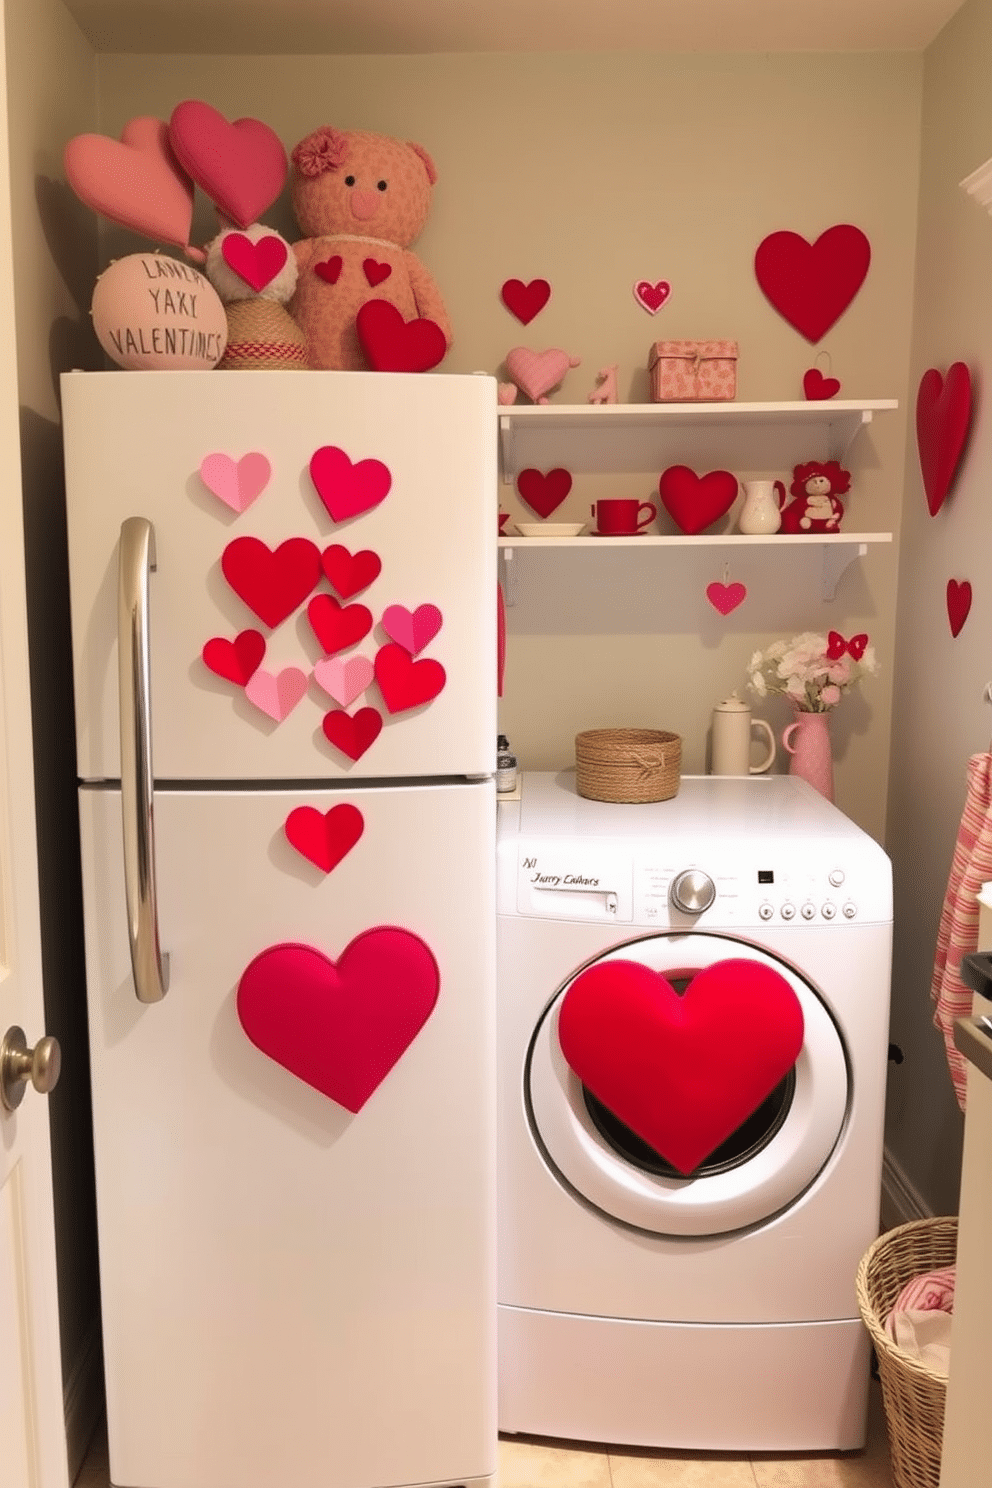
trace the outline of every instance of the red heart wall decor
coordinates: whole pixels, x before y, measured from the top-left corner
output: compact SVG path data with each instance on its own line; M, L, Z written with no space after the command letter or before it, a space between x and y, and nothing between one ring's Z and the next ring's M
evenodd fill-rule
M329 873L359 841L364 831L364 819L360 809L349 803L342 803L323 813L312 806L299 806L290 812L284 825L285 836L296 851L325 873Z
M962 629L968 617L972 602L972 587L969 581L958 581L952 578L946 585L946 603L948 618L952 636L956 638Z
M288 247L280 238L272 234L265 235L254 241L240 233L228 233L221 241L221 254L228 266L254 290L260 291L275 278L285 265L288 257Z
M193 99L178 104L170 117L169 136L173 151L182 166L224 215L243 228L255 221L270 207L282 191L288 172L288 160L280 139L269 126L256 119L242 118L232 123L208 104Z
M253 629L246 629L238 634L233 641L222 638L213 638L207 641L202 650L202 658L208 669L217 675L240 686L244 686L259 666L265 655L266 643L262 634Z
M362 305L356 316L356 330L364 353L372 370L384 372L414 372L430 370L442 361L448 349L444 333L436 322L424 317L405 320L398 309L387 300L369 300Z
M509 279L501 287L501 299L507 309L524 325L529 324L548 302L551 295L551 287L547 280L541 279L534 279L525 284L519 279Z
M696 535L728 512L738 493L738 479L730 472L722 470L709 472L701 477L688 467L677 465L664 470L659 481L659 494L663 504L679 528L687 535Z
M746 586L740 582L725 584L718 582L713 582L707 586L706 591L707 598L711 604L721 615L726 616L739 606L747 596Z
M919 385L916 406L916 436L922 477L928 508L932 517L940 510L954 479L967 436L971 418L972 394L970 370L964 362L955 362L949 368L945 379L937 368L925 371Z
M755 255L755 273L761 289L777 311L810 342L818 342L849 306L867 276L871 255L870 241L859 228L849 224L838 224L826 230L812 244L794 231L782 231L771 234L760 243Z
M519 495L540 517L547 518L567 497L572 487L573 481L571 474L563 468L556 468L544 473L537 469L528 468L521 471L516 480L516 487Z
M308 618L314 633L326 655L331 656L358 643L372 628L372 614L365 605L355 604L344 607L332 596L320 593L310 601L307 607Z
M276 944L259 953L241 975L236 996L237 1015L248 1038L259 1050L308 1085L355 1114L362 1108L421 1030L436 1005L440 984L439 967L428 945L416 935L395 927L376 927L355 937L335 962L314 947L301 944Z
M369 458L353 463L344 450L335 446L323 446L315 451L309 462L309 472L317 493L332 519L337 522L359 515L381 503L389 492L392 482L391 472L383 462Z
M368 587L381 572L381 560L373 550L361 550L353 555L343 545L331 545L321 553L321 561L324 573L331 585L343 599L348 599Z
M668 281L661 280L653 282L645 280L635 282L633 292L635 299L640 306L653 316L667 301L671 293L671 287Z
M393 642L379 648L374 661L375 677L388 711L394 714L428 703L440 693L446 682L445 668L434 659L413 660L405 647Z
M695 974L681 998L667 978L638 963L620 960L599 963L578 975L566 993L559 1012L558 1037L565 1060L584 1085L614 1114L682 1173L690 1173L749 1117L793 1066L803 1046L804 1028L801 1004L784 976L764 965L741 958L719 961Z
M329 743L355 762L365 753L381 732L383 721L378 711L371 707L362 707L352 717L342 710L333 710L324 715L322 722L322 730Z
M233 591L270 628L276 627L300 605L315 587L321 576L320 552L316 545L304 538L290 538L272 551L257 537L246 536L235 539L225 547L221 560L222 572Z
M833 397L839 392L841 385L837 378L824 376L819 369L814 367L807 370L804 375L803 382L804 396L808 401L827 400Z

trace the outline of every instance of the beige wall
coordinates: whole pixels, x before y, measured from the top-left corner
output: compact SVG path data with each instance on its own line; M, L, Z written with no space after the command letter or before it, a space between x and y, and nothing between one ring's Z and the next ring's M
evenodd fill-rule
M600 366L617 360L624 401L645 399L648 346L660 337L734 337L741 343L740 400L800 398L802 373L826 349L846 395L900 400L851 451L856 480L847 524L855 530L898 530L901 497L919 141L920 57L911 55L759 56L562 55L234 58L103 56L99 61L101 128L115 134L136 113L167 115L183 97L206 98L230 117L253 113L267 120L289 147L319 123L371 128L420 141L433 152L440 174L433 212L418 249L443 289L457 338L447 369L496 371L510 346L561 346L583 359L555 400L584 402ZM748 584L749 602L725 621L705 601L705 585L724 578L725 554L668 552L524 556L519 603L509 614L508 682L500 718L526 768L571 765L574 733L584 727L632 723L676 729L684 738L686 772L704 770L711 707L745 680L744 665L756 645L810 626L870 631L884 670L834 721L839 803L879 838L884 833L895 590L895 549L873 548L827 606L819 598L819 553L731 556L730 578ZM789 227L811 238L840 220L860 225L873 243L873 268L854 306L814 349L770 308L754 281L753 251L766 233ZM525 329L499 303L502 280L537 276L553 284L550 306ZM578 480L561 515L586 517L590 498L611 492L650 496L660 471L616 481ZM634 304L631 285L642 277L669 279L672 299L654 319ZM113 229L105 236L105 257L136 245ZM268 219L292 236L296 232L284 200ZM212 231L211 213L199 211L200 237ZM526 515L511 487L504 505ZM772 705L767 716L782 726L787 712Z
M989 749L992 713L981 695L992 674L992 589L987 572L992 540L992 465L982 372L992 361L992 320L988 312L992 282L992 219L958 188L960 180L992 156L992 98L987 64L992 52L992 4L987 0L969 0L925 55L920 206L911 375L912 396L925 369L963 361L971 367L976 403L967 454L954 490L936 519L925 505L912 436L908 437L902 556L900 570L889 840L896 872L896 938L892 1032L908 1057L889 1074L888 1140L895 1157L939 1211L956 1211L961 1124L943 1059L942 1043L930 1023L929 987L937 926L964 797L965 767L970 754ZM945 610L945 586L951 578L971 580L974 596L970 617L957 639L950 637Z

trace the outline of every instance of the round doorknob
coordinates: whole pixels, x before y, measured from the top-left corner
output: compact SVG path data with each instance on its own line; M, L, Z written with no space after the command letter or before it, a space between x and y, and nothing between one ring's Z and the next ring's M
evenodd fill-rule
M20 1105L28 1079L38 1093L47 1094L56 1086L61 1072L61 1048L55 1037L46 1036L40 1039L32 1050L28 1048L23 1030L15 1025L9 1028L0 1042L0 1100L5 1108L12 1111Z
M681 871L674 879L671 886L671 901L678 910L688 914L700 914L709 908L715 900L715 886L711 877L701 870L695 869Z

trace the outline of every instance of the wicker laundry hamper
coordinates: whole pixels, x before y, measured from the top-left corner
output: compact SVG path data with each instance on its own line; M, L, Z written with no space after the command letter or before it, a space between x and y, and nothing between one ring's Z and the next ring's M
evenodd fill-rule
M681 738L677 734L653 729L598 729L581 732L575 736L576 768L576 788L581 797L602 801L624 803L656 802L674 797L679 790L681 763Z
M915 1356L899 1347L885 1330L885 1321L903 1287L915 1277L956 1263L957 1217L941 1217L907 1223L882 1235L866 1252L859 1266L856 1285L859 1308L874 1345L878 1361L895 1488L939 1488L941 1451L947 1379L921 1363Z

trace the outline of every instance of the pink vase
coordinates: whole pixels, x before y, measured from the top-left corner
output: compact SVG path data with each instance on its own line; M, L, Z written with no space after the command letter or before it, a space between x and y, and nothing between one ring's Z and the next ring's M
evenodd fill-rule
M834 801L833 768L829 729L829 714L824 712L810 712L794 709L794 720L784 731L782 737L783 746L790 755L789 773L803 778L830 801Z

